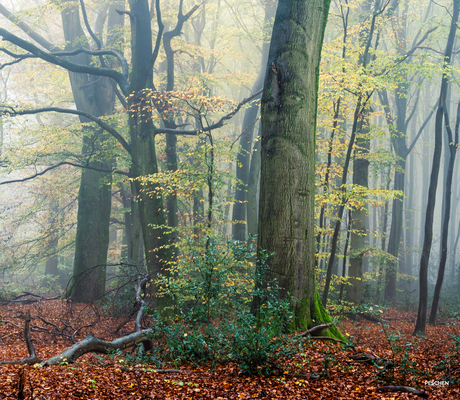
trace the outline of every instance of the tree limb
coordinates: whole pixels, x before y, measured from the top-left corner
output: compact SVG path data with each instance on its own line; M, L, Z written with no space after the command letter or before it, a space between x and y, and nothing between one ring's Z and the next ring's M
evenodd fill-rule
M163 128L155 128L155 134L159 134L170 133L178 135L198 135L204 132L208 132L221 127L224 126L225 121L231 119L241 108L241 107L259 96L262 92L262 89L249 97L241 101L233 111L228 114L224 116L217 122L201 129L187 130L179 130Z
M25 178L6 181L0 182L0 185L4 185L7 184L24 182L46 174L48 172L63 165L67 165L79 168L84 168L94 170L100 172L112 173L116 173L122 175L129 176L129 173L124 171L118 171L117 169L107 170L99 168L91 167L87 165L81 165L70 162L64 161L44 169L43 171L38 172L35 174Z
M15 16L2 5L0 3L0 13L4 15L8 19L17 26L31 38L43 47L49 51L61 50L60 48L54 45L43 37L35 32L30 26Z
M38 363L42 361L36 356L33 344L31 339L30 332L30 320L31 322L30 310L28 310L25 318L24 331L24 336L29 354L29 357L27 358L16 361L1 361L0 364L5 365L31 364Z
M89 34L95 42L97 46L97 47L100 51L102 47L102 44L98 37L95 34L91 28L87 17L86 8L83 0L80 0L81 9L84 22Z
M147 69L146 73L152 69L156 61L158 56L161 43L161 41L164 29L164 25L162 21L161 15L160 4L159 0L155 0L155 5L157 13L157 17L158 31L157 37L154 49L151 58L148 69Z
M407 386L383 386L385 387L380 387L376 389L377 391L382 392L402 392L411 393L419 396L424 398L428 398L429 397L427 393Z
M300 336L306 336L317 330L318 330L329 327L330 326L335 325L332 323L328 323L326 324L322 324L314 327L300 334Z
M145 341L150 340L151 329L135 332L129 335L109 341L102 340L90 334L82 341L65 350L59 355L53 357L41 363L41 366L46 366L59 364L64 362L69 363L73 363L81 356L87 353L92 352L105 354L109 354L113 350L119 349L123 350L134 346Z
M91 75L108 77L114 79L118 84L124 95L127 95L129 86L127 78L124 74L117 71L105 68L89 66L75 63L60 58L54 54L42 50L33 44L20 38L4 29L0 28L0 37L9 42L31 53L45 61L63 68L69 71L79 73L86 73Z
M437 107L433 107L431 110L430 114L427 117L420 128L416 136L410 145L407 150L407 154L409 154L412 150L413 148L416 144L421 134L433 115L436 108Z
M40 113L45 112L55 112L67 114L71 114L75 115L82 116L98 124L102 128L112 135L123 147L129 154L131 151L131 147L129 143L112 127L99 118L91 114L84 111L70 109L66 109L57 107L48 107L36 109L28 110L16 110L11 107L4 107L0 114L5 114L10 116L25 115L31 115Z

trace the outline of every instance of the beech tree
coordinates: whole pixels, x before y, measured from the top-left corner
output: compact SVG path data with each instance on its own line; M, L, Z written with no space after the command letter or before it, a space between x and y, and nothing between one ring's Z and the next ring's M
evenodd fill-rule
M78 219L73 274L77 276L85 272L89 266L98 266L82 281L84 288L74 288L70 294L75 301L91 301L105 293L105 287L107 252L109 241L109 225L111 209L111 168L113 162L109 159L99 159L88 162L87 168L82 169L78 203ZM69 76L76 109L98 117L114 114L115 94L113 85L109 78L69 71ZM75 55L66 58L74 63L90 66L93 61L90 53L90 39L86 37L80 22L80 10L75 6L76 1L64 1L61 13L63 31L66 42L65 52L69 55L76 51ZM123 24L123 17L114 10L124 8L124 3L119 1L105 8L95 22L95 29L100 38L105 18L101 15L107 13L108 26L107 45L109 47L120 38L115 34ZM93 153L101 149L107 140L107 133L101 128L94 129L87 127L88 134L84 136L82 153L90 158ZM30 37L48 51L56 53L61 50L29 27L1 5L0 12L12 21ZM97 45L99 51L103 43L89 27L84 3L81 3L83 18ZM91 121L83 115L78 116L83 124ZM57 259L51 260L53 267L57 272ZM18 61L23 56L18 55ZM105 169L109 172L100 172Z
M78 108L75 110L53 107L31 110L3 110L10 115L33 114L52 111L77 115L84 120L94 122L114 137L129 154L132 162L130 174L134 179L134 195L138 197L139 210L148 271L153 278L164 271L164 263L169 257L166 236L160 227L166 225L161 196L155 195L155 184L140 183L136 178L158 172L155 148L155 135L160 132L155 127L151 119L152 109L149 98L142 93L147 89L155 89L153 82L153 67L157 58L164 30L159 1L155 3L158 29L154 48L152 41L152 28L149 4L148 0L130 0L128 11L124 11L121 6L114 11L120 15L129 14L131 26L131 63L128 75L128 65L122 53L111 48L101 49L99 41L97 51L82 47L68 51L61 51L53 46L44 46L39 36L33 33L29 35L41 46L52 51L45 51L36 45L23 39L4 29L0 29L0 37L26 52L21 54L7 53L18 62L31 57L37 58L66 69L76 79L88 80L89 87L82 81L74 84L82 88L94 89L92 81L105 85L106 90L115 92L129 110L129 140L125 139L119 132L99 117L111 111L112 105L99 110ZM69 9L65 8L63 12L63 18L78 19L78 1L68 0ZM177 19L182 25L199 7L195 5L187 14L183 14L181 1ZM71 28L77 31L66 38L71 42L78 37L80 41L84 36L79 23L74 23ZM97 90L94 94L87 94L76 99L77 104L81 101L94 101L95 97L106 92ZM99 63L89 62L87 56L94 62L94 57L107 56L117 61L107 66L101 58ZM99 264L99 260L84 260L83 268L87 269ZM96 212L110 218L110 207L108 214L95 207ZM24 30L28 30L25 24L20 25L20 21L14 21ZM98 169L110 171L106 165L101 165ZM102 183L92 182L93 189ZM159 103L158 108L163 109L167 105ZM168 126L169 132L174 131L175 126ZM70 60L67 56L76 56L80 58ZM85 197L85 192L80 192L80 198ZM107 226L107 242L108 240L108 226L104 222L103 227ZM196 130L186 134L197 134ZM87 31L92 32L88 24ZM79 216L79 223L84 225ZM113 95L104 96L111 99ZM110 199L110 189L108 195Z
M321 303L316 285L315 262L314 204L315 186L315 140L319 67L322 45L329 7L329 0L280 0L275 17L261 107L261 170L258 241L258 248L273 254L268 258L269 271L266 278L276 279L281 288L280 296L287 298L291 294L294 298L295 328L302 329L324 322L330 322L330 318ZM331 336L342 337L339 331L334 327L328 329Z

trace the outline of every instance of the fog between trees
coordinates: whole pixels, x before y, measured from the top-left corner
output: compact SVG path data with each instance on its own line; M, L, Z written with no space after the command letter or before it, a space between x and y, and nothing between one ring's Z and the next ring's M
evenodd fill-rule
M203 3L134 1L70 2L1 2L0 61L1 143L1 252L2 290L5 298L29 287L38 292L60 292L71 277L75 277L65 293L76 301L93 302L119 282L119 278L142 273L169 275L169 265L188 255L184 242L193 236L206 252L211 238L222 237L245 240L248 234L258 234L265 248L274 240L265 238L269 209L258 210L259 199L276 196L259 187L262 154L262 174L273 175L280 169L269 170L270 150L260 143L260 99L267 101L267 79L264 95L260 95L267 73L290 82L298 76L269 57L269 46L276 8L272 2L220 1ZM315 227L306 230L310 258L304 260L305 268L317 267L316 283L324 305L336 302L401 304L414 310L419 303L421 254L425 244L427 305L430 309L442 253L447 257L439 311L458 309L460 274L457 252L460 233L458 167L452 166L451 196L448 192L449 159L458 149L458 30L451 20L458 21L458 1L422 2L396 0L344 1L331 2L322 49L319 77L315 177ZM286 184L295 185L302 169L294 157L276 182L270 181L272 193L287 191ZM282 216L279 209L272 224L292 230L306 218L303 213ZM434 151L439 158L439 181L428 198ZM283 108L265 108L267 119L284 112ZM296 96L309 104L315 101L300 91ZM152 302L160 309L169 299L155 298ZM443 221L450 221L442 246ZM443 215L450 197L450 217ZM305 133L309 123L312 117L305 114ZM305 189L305 202L314 189ZM259 214L263 216L263 224L256 225Z

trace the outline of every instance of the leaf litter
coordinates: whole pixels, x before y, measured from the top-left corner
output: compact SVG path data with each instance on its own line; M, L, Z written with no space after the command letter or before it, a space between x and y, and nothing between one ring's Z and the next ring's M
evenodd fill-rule
M0 399L137 399L338 399L413 399L422 397L413 393L380 391L385 386L403 386L422 391L432 398L451 400L460 398L460 361L454 350L454 337L460 335L459 320L445 318L436 326L427 326L426 337L419 338L412 337L416 313L389 309L382 315L386 326L363 319L355 321L343 317L338 326L356 346L347 348L339 344L322 340L306 339L304 349L273 366L271 375L244 375L234 363L198 366L190 365L175 366L158 372L154 365L124 365L121 357L87 354L79 358L76 363L42 367L38 365L0 365ZM10 304L0 306L0 361L20 360L29 356L23 335L24 316L29 309L32 317L31 334L37 356L43 360L59 354L72 344L70 337L75 332L74 340L81 341L89 333L106 340L113 340L121 319L101 316L94 307L71 305L62 299L26 305ZM118 336L134 331L134 326L126 325Z

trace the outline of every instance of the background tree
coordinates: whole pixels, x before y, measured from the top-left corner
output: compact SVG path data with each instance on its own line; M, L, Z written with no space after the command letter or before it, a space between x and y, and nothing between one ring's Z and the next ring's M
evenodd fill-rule
M449 76L446 71L451 61L452 53L457 27L456 23L459 15L460 4L460 0L453 0L453 9L451 19L451 24L444 55L443 68L444 72L442 78L441 86L437 110L436 110L435 133L435 143L427 204L425 222L425 234L424 241L420 263L419 287L419 301L417 319L413 335L418 334L425 335L426 319L428 296L428 266L432 245L433 229L434 211L436 200L436 194L440 165L442 145L443 125L444 109L445 111Z

